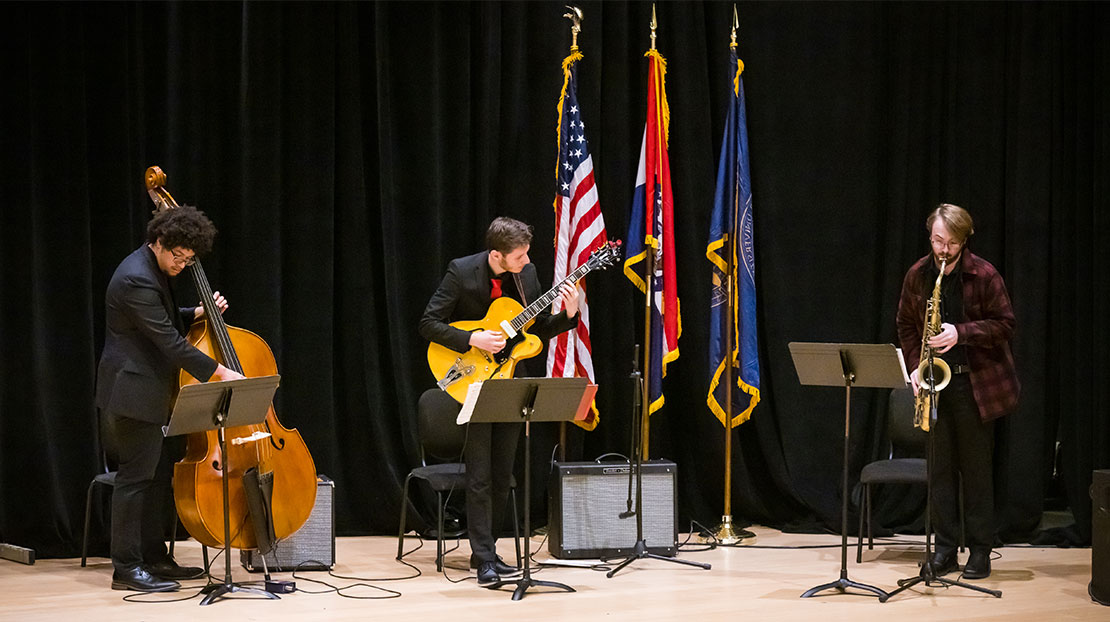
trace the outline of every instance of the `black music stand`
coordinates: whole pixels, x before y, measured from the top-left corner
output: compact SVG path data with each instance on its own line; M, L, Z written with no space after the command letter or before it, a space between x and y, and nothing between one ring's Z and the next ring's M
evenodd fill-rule
M163 427L164 436L171 436L216 430L222 459L221 472L223 498L225 575L223 583L212 586L200 604L207 605L230 593L238 592L255 594L276 600L278 595L262 590L233 583L231 569L228 474L230 470L225 440L225 428L257 424L266 418L274 393L280 382L280 375L228 380L189 385L181 388L168 425Z
M889 596L883 589L849 580L847 572L847 537L848 473L851 390L853 386L868 388L904 388L909 380L900 353L892 344L801 343L792 342L788 344L801 385L845 386L845 403L842 483L841 568L838 580L811 588L802 594L802 598L811 597L824 590L834 588L841 593L864 595L857 592L848 592L847 588L857 588L873 593L883 603Z
M459 417L469 414L469 422L498 423L514 423L523 421L525 425L524 520L525 547L522 577L515 581L516 588L512 596L513 601L522 599L528 587L551 587L573 592L577 590L561 583L531 579L530 562L530 424L534 421L540 422L569 421L574 420L584 397L588 383L588 378L521 378L485 380L474 397L469 392ZM514 582L507 581L493 587Z

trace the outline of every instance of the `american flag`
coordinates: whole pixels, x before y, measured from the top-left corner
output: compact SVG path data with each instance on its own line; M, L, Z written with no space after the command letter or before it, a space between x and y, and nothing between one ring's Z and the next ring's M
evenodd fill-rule
M576 92L576 61L583 57L575 51L563 61L564 87L558 108L559 112L558 137L559 152L556 170L556 193L554 201L556 236L555 264L553 282L557 284L589 259L591 252L607 242L604 220L600 208L593 167ZM548 375L552 377L585 377L595 382L590 339L590 315L584 283L579 282L579 322L574 330L562 333L550 341L547 362ZM594 429L598 422L597 408L592 408L587 420L574 422L588 430ZM554 313L562 309L562 301L560 297L554 304Z

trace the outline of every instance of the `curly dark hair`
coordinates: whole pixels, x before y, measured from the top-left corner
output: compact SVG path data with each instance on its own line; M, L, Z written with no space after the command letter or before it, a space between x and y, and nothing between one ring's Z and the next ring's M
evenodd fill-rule
M204 213L193 206L184 205L179 207L158 212L147 225L147 242L152 243L160 241L162 246L168 249L181 248L192 250L199 256L205 255L211 250L217 231L215 226Z

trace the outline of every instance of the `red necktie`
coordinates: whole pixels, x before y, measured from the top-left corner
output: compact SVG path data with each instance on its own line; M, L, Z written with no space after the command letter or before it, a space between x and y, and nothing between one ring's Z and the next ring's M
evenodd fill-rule
M502 283L500 279L496 278L491 278L491 291L490 296L491 300L496 299L502 296Z

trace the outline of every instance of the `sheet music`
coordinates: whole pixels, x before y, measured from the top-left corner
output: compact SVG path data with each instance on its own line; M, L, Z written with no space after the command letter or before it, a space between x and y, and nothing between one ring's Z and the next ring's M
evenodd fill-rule
M906 385L910 385L911 381L908 374L905 360L903 354L902 348L896 348L897 353L902 372Z
M593 401L597 391L598 385L592 383L587 385L582 397L579 407L576 413L575 420L578 421L585 421L589 415Z
M467 394L457 418L456 423L459 425L463 425L469 422L479 395L483 381L475 381L467 388Z

